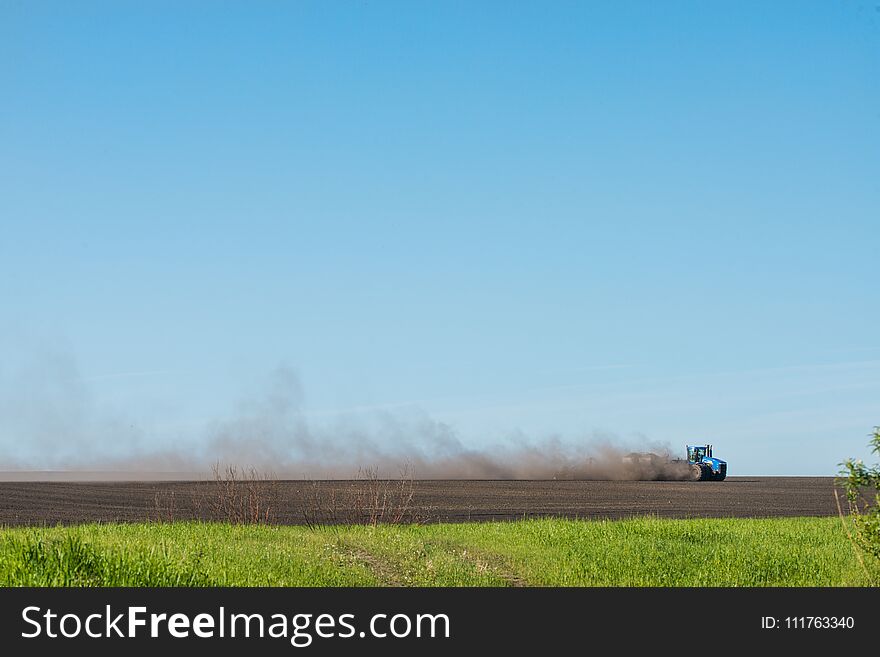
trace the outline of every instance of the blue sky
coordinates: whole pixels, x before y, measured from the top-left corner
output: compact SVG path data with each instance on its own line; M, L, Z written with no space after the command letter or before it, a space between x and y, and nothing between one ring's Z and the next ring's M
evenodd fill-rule
M465 445L481 447L525 435L537 441L552 435L574 444L595 433L669 443L711 441L735 474L834 474L843 457L868 457L867 432L880 421L880 359L877 246L880 241L880 8L873 2L676 3L276 2L0 2L0 398L0 457L37 466L66 439L35 437L79 422L81 447L186 445L203 439L206 426L263 391L265 378L280 365L296 372L302 387L301 410L312 423L417 412L450 425Z

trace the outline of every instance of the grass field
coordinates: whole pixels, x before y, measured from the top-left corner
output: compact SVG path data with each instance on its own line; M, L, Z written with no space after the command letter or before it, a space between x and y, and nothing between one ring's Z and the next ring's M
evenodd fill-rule
M549 519L491 523L327 527L315 529L297 526L247 526L193 523L111 524L0 530L0 586L373 586L377 585L440 586L857 586L877 584L880 577L876 564L861 565L838 518L821 518L668 520L651 518L610 521L590 521Z

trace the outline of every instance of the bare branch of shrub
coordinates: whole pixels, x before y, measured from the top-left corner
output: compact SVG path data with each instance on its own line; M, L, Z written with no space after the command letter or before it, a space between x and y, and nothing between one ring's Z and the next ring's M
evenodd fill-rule
M170 523L174 522L177 515L177 503L174 490L163 490L156 493L154 497L153 517L156 522L163 523Z
M222 465L218 462L212 466L212 480L206 502L212 518L234 524L271 524L276 516L280 497L276 477L271 473L263 473L252 467L244 468L232 464Z
M412 524L420 521L413 508L414 483L411 465L407 464L401 468L398 478L392 479L382 479L377 468L360 468L355 479L342 488L331 482L313 481L305 490L301 505L305 525L311 528L344 524L363 524L373 526L380 524Z

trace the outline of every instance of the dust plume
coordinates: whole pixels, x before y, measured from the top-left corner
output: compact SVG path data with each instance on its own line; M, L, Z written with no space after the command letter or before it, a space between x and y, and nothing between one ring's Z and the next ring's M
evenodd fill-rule
M173 445L150 444L147 433L122 415L107 411L92 397L72 358L57 354L43 359L39 367L26 368L11 377L0 377L0 470L8 478L22 478L35 471L45 478L191 479L205 476L215 463L231 463L256 468L282 478L346 479L354 477L361 468L376 468L383 476L394 477L406 467L419 479L687 479L687 469L669 460L667 448L641 440L629 445L612 436L594 433L572 442L557 436L534 440L520 434L487 448L471 448L462 441L454 427L415 409L408 412L376 412L369 421L342 414L322 424L309 421L303 409L303 391L295 372L283 366L274 371L263 393L243 402L235 414L209 422L201 433Z

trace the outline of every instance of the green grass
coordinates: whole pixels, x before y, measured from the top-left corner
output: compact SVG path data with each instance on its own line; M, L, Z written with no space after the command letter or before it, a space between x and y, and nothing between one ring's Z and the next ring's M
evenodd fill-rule
M875 563L861 564L838 518L724 519L669 520L642 518L618 521L594 521L547 519L492 523L444 524L416 526L352 526L317 528L188 523L88 525L39 529L0 529L0 585L11 586L363 586L386 585L427 586L864 586L880 582L880 570Z

